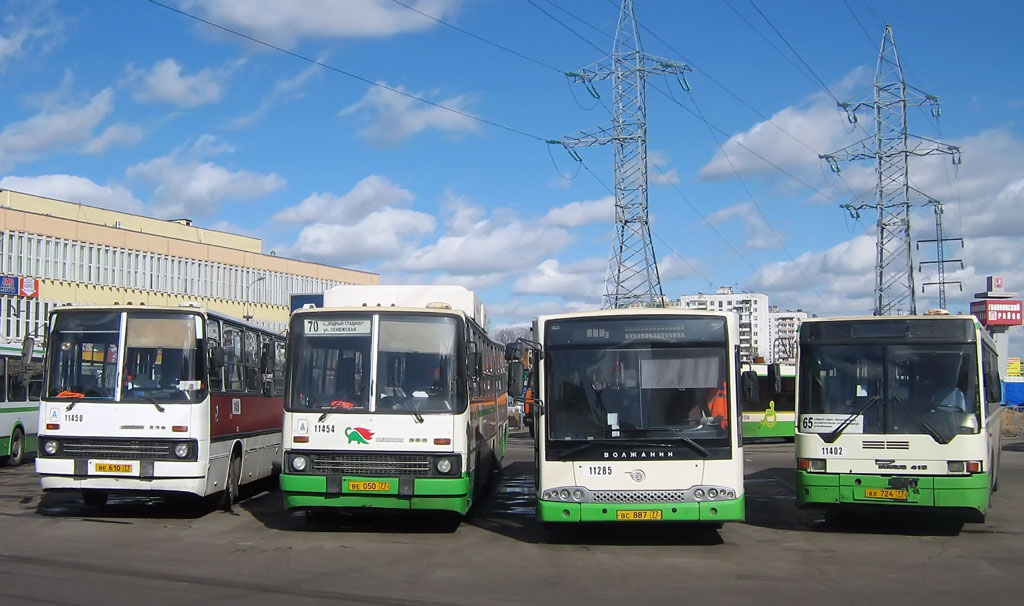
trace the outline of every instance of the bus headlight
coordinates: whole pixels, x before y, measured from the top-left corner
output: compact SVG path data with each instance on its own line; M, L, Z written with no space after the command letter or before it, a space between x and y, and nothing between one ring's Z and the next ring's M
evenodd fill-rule
M184 459L188 457L190 452L190 445L186 442L181 443L177 443L174 447L174 452L175 456L181 459Z
M58 442L54 440L46 440L43 445L43 449L46 454L52 456L56 454L58 450Z
M703 489L698 488L694 491L694 495L697 499L701 499L704 498L705 494Z
M452 463L450 459L446 458L442 458L437 461L436 466L438 472L442 474L446 474L450 472L452 468Z
M293 471L302 472L306 470L308 465L308 461L307 457L300 455L293 455L290 464Z

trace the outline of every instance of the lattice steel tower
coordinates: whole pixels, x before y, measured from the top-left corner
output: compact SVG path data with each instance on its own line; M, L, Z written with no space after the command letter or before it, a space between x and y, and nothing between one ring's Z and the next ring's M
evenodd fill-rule
M826 160L835 172L839 172L839 162L866 159L874 160L877 179L875 204L843 204L855 218L859 218L859 210L874 207L877 213L877 229L875 295L875 315L916 314L916 303L911 250L910 219L911 193L920 194L926 200L932 199L910 186L908 174L908 157L941 154L952 154L954 164L960 164L960 151L958 147L909 134L907 127L907 107L929 104L934 117L940 116L938 98L909 85L905 82L891 27L885 25L876 71L873 100L854 104L840 103L851 123L857 124L857 111L874 110L875 133L839 151L818 157Z
M622 1L612 56L608 59L567 75L572 81L584 83L594 96L599 96L593 83L600 80L612 79L614 108L612 124L560 141L567 149L613 143L615 159L615 203L616 237L611 254L603 303L604 308L624 307L634 303L663 305L663 295L649 228L646 113L646 77L651 74L683 74L690 69L685 65L651 56L643 52L631 0Z

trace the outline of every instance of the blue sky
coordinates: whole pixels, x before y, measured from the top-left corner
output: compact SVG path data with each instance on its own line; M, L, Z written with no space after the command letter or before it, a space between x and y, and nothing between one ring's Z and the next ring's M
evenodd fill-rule
M401 0L465 32L437 23L392 0L249 0L167 0L168 5L358 76L360 80L226 33L145 0L99 0L91 2L4 2L0 33L0 187L169 218L190 217L199 225L253 234L278 254L380 272L387 282L457 282L479 291L497 326L522 323L539 313L595 307L600 301L612 234L612 149L584 148L582 168L562 148L544 143L608 122L611 89L599 84L600 102L562 73L593 64L610 50L619 10L611 0ZM778 305L824 315L870 312L873 281L873 213L856 222L837 206L856 193L870 200L874 177L869 165L846 165L840 180L816 157L864 136L851 128L830 95L849 101L869 98L883 22L891 24L909 82L942 98L941 121L911 109L911 132L962 146L964 163L955 170L947 157L912 162L913 185L946 202L946 235L965 237L965 269L948 277L964 280L964 294L952 287L950 308L961 312L988 274L1005 275L1010 289L1024 290L1021 262L1024 196L1024 140L1017 117L1024 107L1019 31L1024 5L1009 2L709 0L705 2L635 1L646 52L692 64L688 93L675 78L652 78L648 92L651 217L666 295L674 297L726 285L767 292ZM934 238L932 211L920 208L913 224L914 238ZM456 113L394 93L396 89L463 112ZM919 307L935 303L930 291Z

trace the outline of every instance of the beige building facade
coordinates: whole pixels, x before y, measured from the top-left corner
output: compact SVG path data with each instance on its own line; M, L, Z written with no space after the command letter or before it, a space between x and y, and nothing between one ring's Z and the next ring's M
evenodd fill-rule
M195 227L187 220L162 220L0 189L0 332L7 341L20 341L25 334L43 334L41 326L50 308L67 304L176 305L188 301L280 331L286 327L291 294L320 293L339 284L379 284L379 274L290 259L262 253L262 242L258 238Z

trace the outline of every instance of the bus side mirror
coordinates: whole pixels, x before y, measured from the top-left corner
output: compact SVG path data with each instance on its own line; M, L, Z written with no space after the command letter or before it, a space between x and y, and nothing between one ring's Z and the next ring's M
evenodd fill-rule
M515 399L522 399L525 381L523 364L521 359L516 359L509 362L508 367L508 395Z
M23 367L27 367L31 360L35 344L35 338L27 334L23 339L21 351L21 359Z
M759 402L759 378L756 371L742 371L741 378L741 389L742 403L748 405L757 405Z
M520 342L507 343L505 347L505 360L510 363L516 361L521 361L524 355L524 345Z
M214 372L219 372L223 367L225 363L225 356L223 347L219 345L214 345L209 348L209 362L210 370Z
M779 395L782 391L782 381L780 365L778 363L768 364L767 371L767 379L772 395Z

